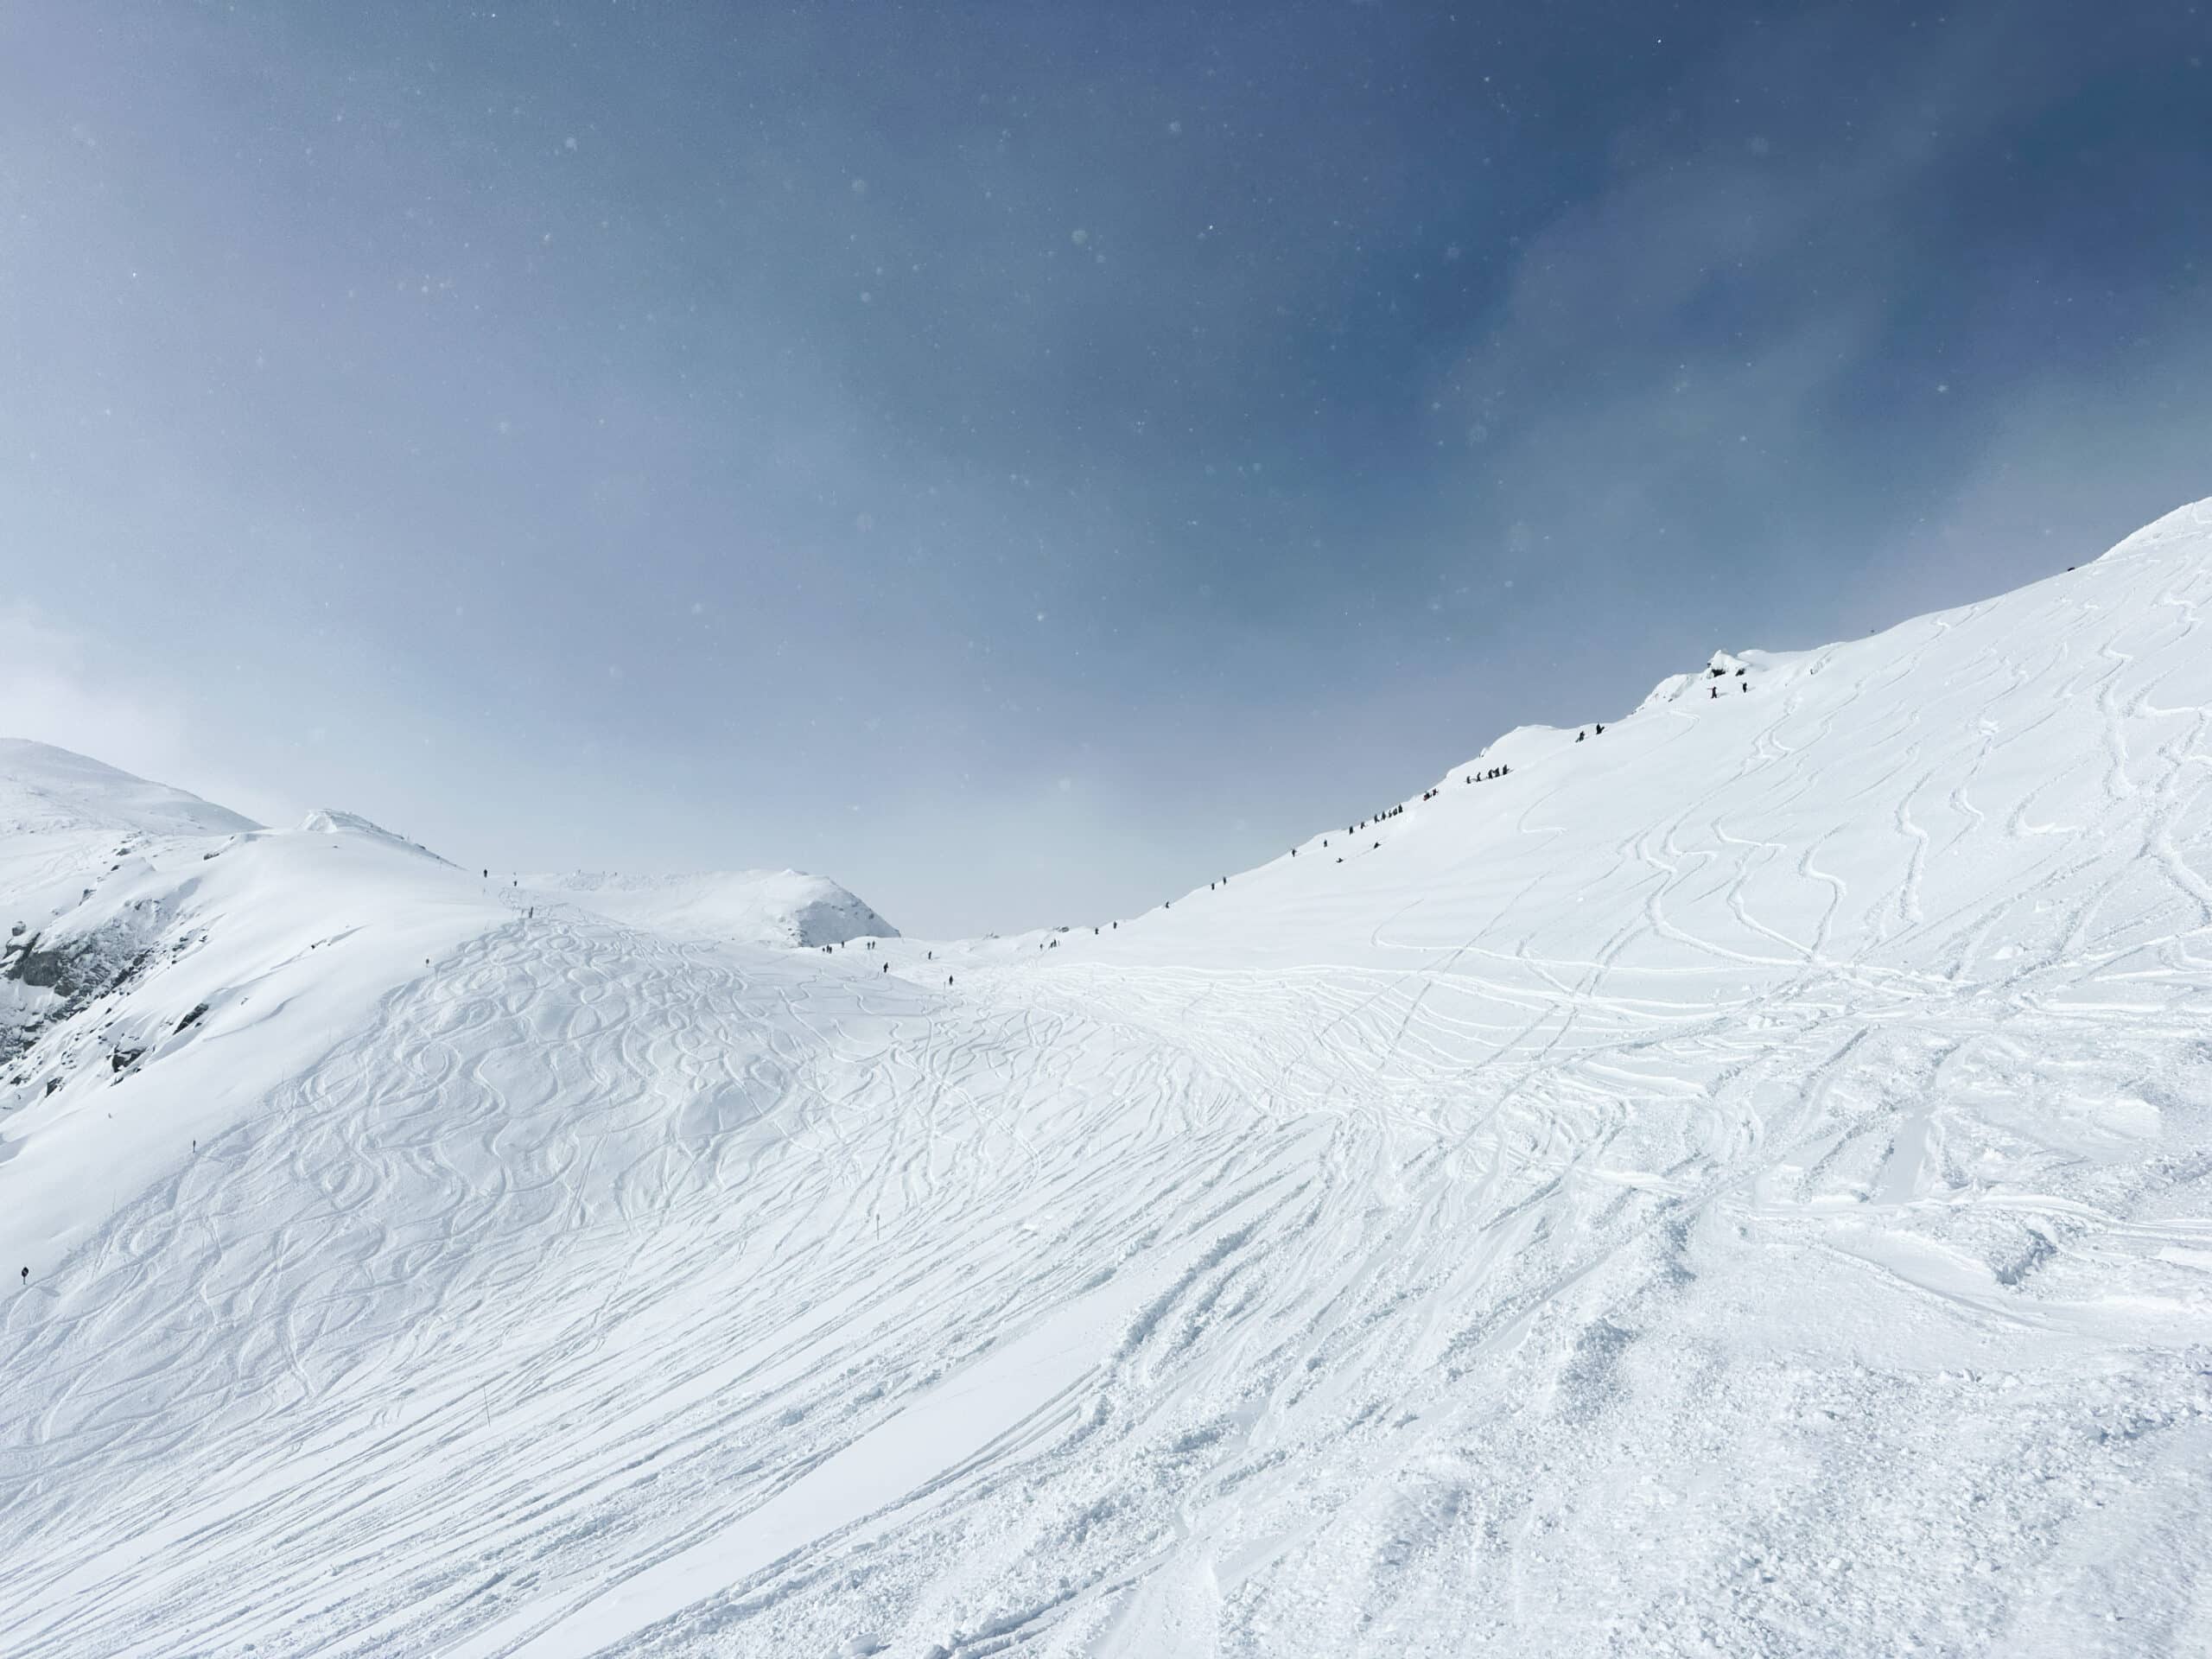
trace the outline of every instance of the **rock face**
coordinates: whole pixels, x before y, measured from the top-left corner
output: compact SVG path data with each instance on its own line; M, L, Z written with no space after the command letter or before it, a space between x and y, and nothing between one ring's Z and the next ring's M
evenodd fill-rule
M109 918L82 935L46 940L38 933L18 934L0 949L0 1066L11 1063L49 1029L68 1020L102 995L122 988L142 970L153 953L152 935L159 919L140 911Z
M522 883L601 916L684 941L711 940L817 948L862 938L896 938L899 931L849 890L826 878L791 870L716 872L658 877L584 871L522 877Z
M12 1067L35 1043L133 982L150 963L172 918L168 893L144 884L149 852L156 848L203 847L205 857L259 828L251 819L194 796L51 745L0 739L0 1067Z

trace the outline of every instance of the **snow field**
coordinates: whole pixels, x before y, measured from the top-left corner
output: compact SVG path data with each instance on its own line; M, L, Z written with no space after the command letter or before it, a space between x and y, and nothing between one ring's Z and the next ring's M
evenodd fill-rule
M52 1222L67 1245L0 1317L0 1650L14 1655L1107 1655L2191 1654L2212 1649L2212 1118L2211 506L2199 505L2064 577L1845 646L1717 658L1594 736L1522 730L1394 816L1101 931L798 953L689 940L548 903L532 918L418 855L379 847L341 891L376 880L408 953L364 935L350 1002L232 1041L240 1093L196 1153L134 1166L129 1198ZM181 1108L203 1037L93 1090L86 1077L1 1120L0 1198L59 1176ZM223 913L320 936L333 896L266 885L330 837L270 837Z

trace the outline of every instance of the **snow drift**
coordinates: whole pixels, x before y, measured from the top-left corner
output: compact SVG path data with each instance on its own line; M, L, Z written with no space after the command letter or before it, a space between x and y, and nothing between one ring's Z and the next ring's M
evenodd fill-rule
M135 969L120 988L36 1016L0 1125L0 1242L35 1268L0 1332L0 1650L27 1656L242 1651L334 1655L1770 1653L2198 1654L2212 1647L2212 503L2173 514L2082 569L1854 643L1690 667L1602 733L1521 729L1373 822L1355 814L1264 867L1094 931L827 953L696 943L595 907L610 887L543 906L366 836L179 832L79 882L92 843L25 824L4 843L11 893L39 893L41 938L128 921Z

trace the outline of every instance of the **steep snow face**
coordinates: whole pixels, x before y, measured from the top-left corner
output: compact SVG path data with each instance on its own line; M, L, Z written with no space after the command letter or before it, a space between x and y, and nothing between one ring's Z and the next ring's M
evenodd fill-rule
M229 835L259 828L251 820L186 792L149 782L72 752L26 740L0 739L0 836L79 831L175 836Z
M522 885L562 898L601 916L680 940L712 940L819 948L862 938L896 938L899 931L849 891L827 879L794 870L724 872L660 876L641 876L588 872L523 876Z
M200 849L229 845L183 901L266 922L270 977L99 1081L87 1071L1 1120L0 1240L36 1268L0 1319L0 1649L16 1656L240 1651L519 1659L602 1655L1990 1654L2122 1656L2212 1652L2212 504L2024 591L1821 652L1716 657L1605 729L1518 730L1408 801L1119 925L950 945L886 938L873 953L696 947L434 865L357 835L262 836L166 849L99 904L183 892ZM410 917L427 933L334 982L357 988L295 1022L336 943L312 945L318 860L353 860L361 938ZM180 1119L233 1077L260 1091L190 1151ZM27 1067L104 1028L90 1007L37 1041Z

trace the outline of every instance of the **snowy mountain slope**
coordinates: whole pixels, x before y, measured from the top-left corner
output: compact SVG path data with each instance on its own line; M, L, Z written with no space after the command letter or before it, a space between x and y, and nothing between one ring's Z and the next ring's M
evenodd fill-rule
M65 832L135 833L151 835L229 835L259 828L251 820L183 791L141 779L92 760L48 745L17 739L0 739L0 836Z
M0 1649L14 1655L1115 1654L2195 1654L2212 1648L2212 503L2057 579L1825 652L1715 659L1596 735L1522 730L1420 799L1117 927L836 955L691 945L559 905L524 916L416 857L404 912L457 883L451 932L296 1057L253 1106L52 1255L0 1319ZM188 1093L170 1062L124 1072L107 1146L165 1122ZM0 1169L0 1214L18 1195L39 1137ZM264 879L238 862L241 914Z
M897 938L899 931L850 892L824 878L791 870L721 872L642 877L589 871L522 876L523 886L559 897L599 915L678 939L822 947L862 938Z
M379 1001L461 940L508 920L511 912L483 886L392 838L328 829L230 831L237 816L41 745L0 747L0 798L41 791L56 775L86 781L68 815L0 841L0 1260L54 1261L94 1232L112 1211L188 1162L194 1140L219 1135L321 1058L343 1032L369 1020ZM84 829L87 823L183 826L162 832Z

